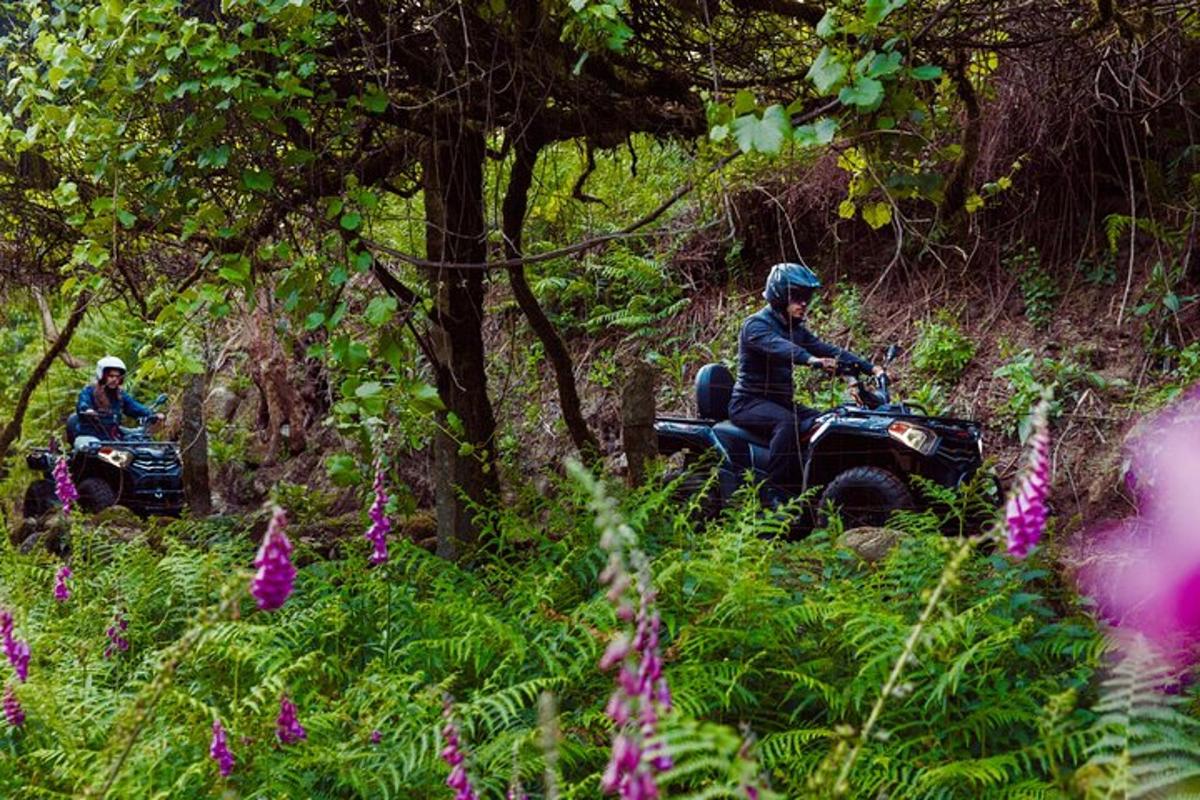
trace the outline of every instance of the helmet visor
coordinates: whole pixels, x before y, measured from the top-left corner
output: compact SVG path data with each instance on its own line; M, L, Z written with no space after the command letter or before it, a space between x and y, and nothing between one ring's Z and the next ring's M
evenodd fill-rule
M810 287L791 286L788 291L788 302L793 303L810 304L814 294L814 288Z

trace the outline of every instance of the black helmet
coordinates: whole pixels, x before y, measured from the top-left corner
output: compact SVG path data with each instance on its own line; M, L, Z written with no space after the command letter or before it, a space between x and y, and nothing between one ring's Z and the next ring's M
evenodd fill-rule
M812 270L802 263L779 263L772 267L766 281L763 296L774 309L781 310L787 307L789 296L794 297L799 294L806 302L810 300L815 290L821 287L821 281Z

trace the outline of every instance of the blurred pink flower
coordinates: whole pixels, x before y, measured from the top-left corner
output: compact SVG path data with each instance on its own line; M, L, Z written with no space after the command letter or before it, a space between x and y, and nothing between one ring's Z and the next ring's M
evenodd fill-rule
M1070 558L1078 565L1077 580L1081 591L1095 600L1101 616L1121 633L1141 634L1166 660L1178 666L1193 662L1200 639L1200 438L1200 385L1194 387L1169 407L1141 422L1127 440L1125 485L1133 491L1138 515L1122 521L1104 520L1083 533Z

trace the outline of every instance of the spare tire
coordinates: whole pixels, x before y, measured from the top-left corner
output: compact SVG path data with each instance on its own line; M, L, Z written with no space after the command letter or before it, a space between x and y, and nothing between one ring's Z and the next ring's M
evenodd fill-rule
M827 525L831 516L836 514L841 517L845 530L860 527L883 527L892 512L901 509L915 507L912 494L902 480L889 470L874 466L860 466L842 472L827 486L820 498L818 512L818 524L821 528Z
M81 481L78 485L79 503L82 509L89 513L94 513L117 504L117 494L107 481L97 477L90 477Z

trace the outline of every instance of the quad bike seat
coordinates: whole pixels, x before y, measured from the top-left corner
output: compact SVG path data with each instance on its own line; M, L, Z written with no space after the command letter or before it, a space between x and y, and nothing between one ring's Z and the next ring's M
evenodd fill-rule
M695 383L698 411L703 419L718 420L712 429L723 441L743 441L763 447L768 447L771 433L770 428L752 429L741 427L729 421L728 410L735 378L723 364L707 364L697 374ZM798 423L798 432L803 443L814 428L818 416L815 412Z

